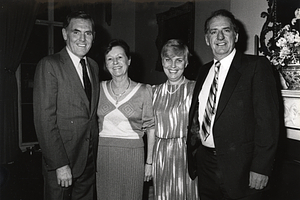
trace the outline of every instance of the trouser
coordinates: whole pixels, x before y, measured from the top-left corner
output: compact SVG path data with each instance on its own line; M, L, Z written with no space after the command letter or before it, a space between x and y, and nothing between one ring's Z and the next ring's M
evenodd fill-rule
M197 165L198 183L198 187L201 200L235 200L230 198L225 188L223 179L223 175L217 164L217 152L213 149L202 146L201 145L197 151ZM260 200L262 197L262 191L254 194L237 199L239 200Z
M62 187L58 185L57 180L56 171L50 171L44 172L44 200L92 200L94 199L95 191L95 163L94 165L92 150L89 153L87 162L86 167L84 171L81 176L77 178L73 178L71 187Z

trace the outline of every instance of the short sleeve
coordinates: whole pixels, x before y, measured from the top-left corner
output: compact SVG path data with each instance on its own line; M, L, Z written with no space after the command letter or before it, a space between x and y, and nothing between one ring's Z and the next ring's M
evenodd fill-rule
M153 95L152 88L149 84L145 84L143 90L143 104L142 113L143 129L149 129L154 128L155 123L154 116L152 101L152 97Z

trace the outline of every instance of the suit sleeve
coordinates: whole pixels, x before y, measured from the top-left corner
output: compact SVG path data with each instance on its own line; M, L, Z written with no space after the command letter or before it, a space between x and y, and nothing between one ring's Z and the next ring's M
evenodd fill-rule
M255 73L252 84L253 104L255 119L254 150L254 154L251 167L251 171L266 175L270 175L272 170L272 165L274 161L275 152L276 152L279 133L279 98L276 84L274 76L273 70L269 62L264 58L260 58L256 64Z
M46 165L48 170L54 170L65 165L69 164L69 161L67 155L57 124L57 116L56 112L57 108L58 83L54 68L56 67L57 63L47 57L40 61L37 66L34 79L33 101L34 115L34 122L38 139Z

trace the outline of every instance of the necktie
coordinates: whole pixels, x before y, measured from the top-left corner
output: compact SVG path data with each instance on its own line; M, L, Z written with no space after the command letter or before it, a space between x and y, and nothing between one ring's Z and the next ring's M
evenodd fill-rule
M205 110L203 119L202 128L201 126L202 133L204 140L206 140L210 133L211 121L212 117L216 112L216 97L218 82L218 76L220 65L221 65L219 61L217 61L214 66L215 72L214 78L211 86Z
M80 61L82 68L83 76L83 80L85 92L89 101L91 101L91 92L92 94L91 84L90 80L88 76L86 64L84 59L81 59Z

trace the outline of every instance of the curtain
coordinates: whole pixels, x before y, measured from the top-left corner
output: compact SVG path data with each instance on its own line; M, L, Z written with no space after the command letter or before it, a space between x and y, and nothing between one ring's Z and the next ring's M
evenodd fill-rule
M1 164L7 164L5 163L13 162L20 152L19 144L18 123L18 98L17 83L15 74L33 27L38 9L38 3L34 0L6 0L0 2L0 158Z

